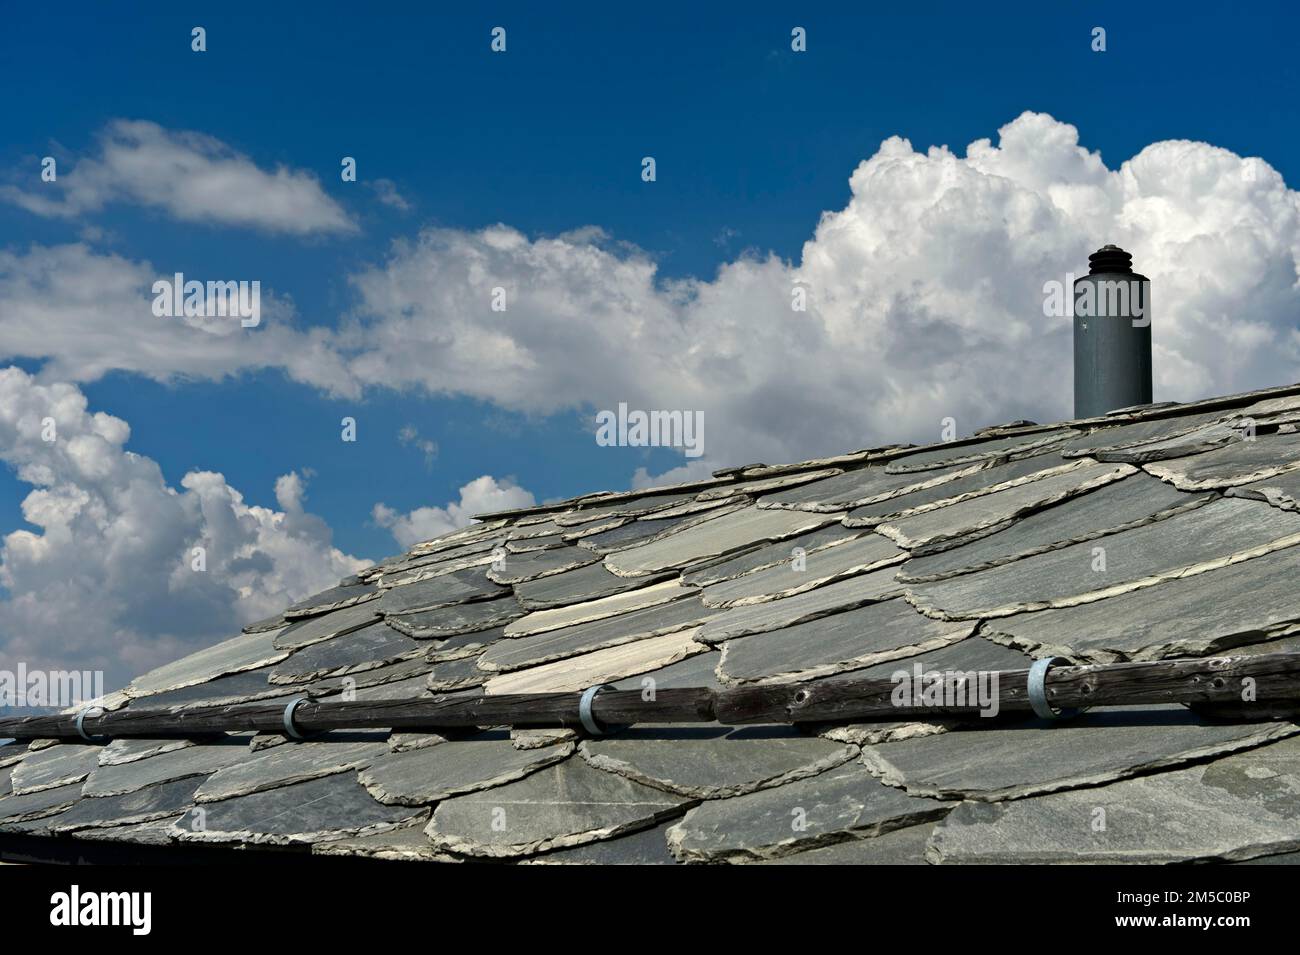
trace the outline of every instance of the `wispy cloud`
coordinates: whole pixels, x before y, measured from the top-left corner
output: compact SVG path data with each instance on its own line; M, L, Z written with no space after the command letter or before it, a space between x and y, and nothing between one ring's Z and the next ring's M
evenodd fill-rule
M39 183L26 188L11 184L0 189L0 197L40 216L70 218L98 212L113 203L128 203L157 209L181 221L248 228L300 236L356 232L356 225L343 208L325 193L314 174L281 166L270 172L259 168L253 160L212 137L197 132L171 131L149 121L115 120L100 134L98 155L82 159L51 183Z

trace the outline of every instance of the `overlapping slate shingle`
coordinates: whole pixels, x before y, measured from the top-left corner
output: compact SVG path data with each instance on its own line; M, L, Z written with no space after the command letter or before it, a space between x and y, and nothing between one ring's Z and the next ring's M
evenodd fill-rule
M777 858L803 850L868 836L941 817L950 806L931 799L913 797L879 782L859 763L851 762L818 775L776 788L701 804L668 830L669 848L682 861L717 862L738 862Z
M887 498L851 510L843 521L846 526L870 527L887 518L916 513L1067 472L1080 467L1081 462L1062 459L1055 448L1046 452L1012 461L980 465L951 480Z
M1018 612L1087 602L1222 566L1300 543L1300 514L1279 511L1256 502L1229 498L1210 503L1193 511L1123 532L961 576L933 582L909 585L908 597L924 612L955 619L1006 616Z
M288 656L289 651L278 647L275 641L277 630L249 634L243 634L209 647L136 678L126 689L128 696L139 696L171 690L209 681L220 676L259 668L278 662Z
M907 553L880 535L869 533L812 553L794 553L787 562L706 587L700 596L706 606L724 608L764 602L769 600L793 596L837 581L901 562Z
M701 626L697 639L702 642L715 645L737 637L766 632L816 619L820 617L898 596L905 588L895 580L895 567L889 566L883 569L835 583L793 596L722 610Z
M1081 789L1006 803L963 803L935 829L928 852L930 861L938 863L1072 862L1115 863L1158 863L1246 859L1300 849L1300 799L1300 742L1293 738L1186 769L1138 777L1099 788Z
M435 846L464 855L494 858L518 857L553 848L581 845L653 826L665 817L677 815L691 803L685 798L634 782L622 776L593 768L578 758L570 758L510 784L481 792L458 796L438 804L426 832Z
M249 627L243 636L137 679L130 694L105 705L185 707L311 697L323 700L473 699L487 693L574 692L599 683L642 692L770 680L888 679L916 668L970 673L1024 668L1028 651L1104 661L1205 653L1294 651L1300 645L1298 455L1299 388L1180 406L1146 406L1065 427L1004 426L955 445L867 450L799 465L745 466L678 488L599 495L517 511L413 547L304 602ZM570 728L334 733L295 743L266 732L247 742L120 740L106 746L0 745L0 834L132 842L309 843L315 853L429 861L515 860L538 864L777 861L810 864L923 861L940 862L1098 859L1102 861L1295 855L1296 786L1287 767L1296 725L1167 709L1094 713L1044 729L1022 718L840 723L803 727L642 726L605 737L580 737ZM1106 838L1090 828L1097 808L1107 810ZM1095 458L1143 465L1138 474ZM1067 835L1062 822L1087 817Z
M886 471L897 474L929 471L940 468L987 460L1020 456L1031 453L1035 450L1053 444L1073 435L1070 429L1060 428L1052 430L1015 434L948 446L941 445L930 449L913 452L894 458L885 465Z
M653 584L585 602L548 610L536 611L513 621L505 627L504 635L508 637L526 636L620 615L644 608L663 604L696 594L697 590L677 580L669 580Z
M852 670L886 660L895 659L938 648L967 638L976 625L963 621L951 622L926 618L899 598L784 628L729 641L723 644L719 673L724 682L769 682L779 679L804 679Z
M583 741L578 755L593 766L654 787L690 797L708 799L733 796L777 786L823 772L858 756L858 748L804 735L791 728L760 727L662 726L626 729L614 736Z
M383 614L398 614L437 609L471 601L503 596L509 593L509 588L490 581L482 570L477 568L437 576L385 590L375 603L375 609Z
M945 548L961 539L985 535L1010 526L1019 518L1122 479L1136 470L1129 465L1092 464L1038 480L910 516L885 521L876 527L877 532L915 553L922 554Z
M1218 449L1145 466L1148 472L1167 481L1182 490L1201 490L1230 487L1249 484L1300 468L1300 432L1286 434L1260 435L1253 440L1237 440Z
M519 749L512 745L508 733L493 732L379 757L362 770L358 777L374 798L385 804L417 806L426 805L464 793L487 789L520 779L537 770L567 758L575 750L571 743L532 749Z
M885 783L903 788L912 795L998 801L1107 782L1140 773L1251 747L1299 732L1300 728L1288 722L1239 723L1208 723L1179 704L1092 711L1067 721L1028 721L1012 725L979 727L974 720L970 727L942 734L863 748L863 760Z
M405 635L422 640L442 640L459 635L500 627L524 615L525 611L511 596L496 599L479 601L426 611L407 614L396 614L385 618L385 623Z
M984 628L991 637L1043 654L1063 655L1105 662L1127 659L1153 659L1221 653L1249 643L1282 637L1300 630L1300 591L1295 582L1300 576L1300 548L1291 547L1215 570L1087 604L1015 615L988 622Z
M385 805L374 800L351 772L337 777L324 777L202 805L201 827L192 820L173 825L178 840L258 844L312 843L347 835L356 835L392 828L427 814L427 809Z
M385 734L337 732L320 736L305 742L295 742L277 746L214 773L203 782L194 797L200 803L218 801L284 787L297 783L360 768L389 752Z
M767 511L751 506L685 528L650 542L619 551L604 558L605 566L614 574L626 577L640 577L670 569L684 567L706 558L719 556L761 541L773 541L795 536L829 523L832 517L798 512Z
M275 667L269 675L270 682L278 684L300 684L327 676L340 675L376 668L382 665L423 654L427 650L420 642L380 622L358 630L303 648Z
M484 669L503 672L532 666L695 626L716 613L703 605L697 597L687 597L669 603L527 637L500 641L484 652L478 664Z
M705 653L708 648L694 639L699 628L690 629L647 638L493 676L487 680L484 689L489 695L517 693L572 692L651 670L668 666L691 656Z
M980 462L953 468L917 473L895 474L880 466L873 466L849 471L841 475L763 497L758 503L759 508L780 508L829 513L859 507L914 491L929 488L974 472L980 468Z
M682 581L693 586L705 587L747 574L789 562L796 548L806 555L814 554L826 548L858 537L860 532L835 523L808 533L799 535L778 543L761 545L740 553L736 556L709 563L681 574Z
M1055 505L1045 510L1023 516L1003 530L929 554L913 557L899 571L899 580L917 582L981 569L1147 524L1204 505L1214 499L1212 494L1182 492L1146 474L1133 474L1125 479Z

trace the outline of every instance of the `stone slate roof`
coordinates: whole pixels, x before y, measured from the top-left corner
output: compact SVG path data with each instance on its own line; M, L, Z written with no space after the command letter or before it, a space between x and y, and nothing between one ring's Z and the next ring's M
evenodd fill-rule
M594 495L544 507L487 516L474 526L416 546L217 645L137 678L109 706L169 706L335 697L350 685L359 699L579 690L595 684L671 687L890 675L899 668L1012 669L1049 653L1091 663L1298 648L1300 623L1300 385L1193 404L1151 406L1047 427L1021 421L945 445L872 449L795 465L731 467L708 481L652 491ZM11 743L0 748L0 850L10 835L164 845L287 846L323 855L440 861L906 863L1295 859L1300 842L1300 728L1290 722L1214 722L1177 705L1097 711L1050 726L1032 720L753 727L651 726L586 740L567 730L492 730L456 735L338 732L301 742L242 734L205 742L120 740L101 745Z

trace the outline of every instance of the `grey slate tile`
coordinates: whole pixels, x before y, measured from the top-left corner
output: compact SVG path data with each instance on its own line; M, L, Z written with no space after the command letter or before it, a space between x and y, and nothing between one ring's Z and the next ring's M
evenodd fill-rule
M986 624L986 630L996 639L1010 642L1043 655L1063 655L1107 662L1223 653L1239 646L1284 636L1300 627L1300 589L1294 585L1300 574L1300 548L1292 547L1214 570L1084 605L1013 615Z
M884 466L887 472L895 474L926 471L974 462L1024 455L1032 451L1057 442L1075 433L1068 427L1050 430L996 437L955 446L937 445L892 459Z
M1131 466L1120 464L1087 464L1082 467L931 510L886 521L876 527L877 532L918 555L952 547L963 540L987 535L1009 527L1025 516L1123 479L1136 471Z
M670 517L651 517L630 520L616 527L583 537L577 541L577 545L602 556L649 542L676 531L735 509L735 505L723 505L702 512Z
M478 668L476 657L465 657L460 659L436 664L432 672L425 677L424 684L431 690L441 692L481 686L491 676L491 672Z
M863 765L851 762L822 774L784 786L722 800L709 801L691 810L683 819L668 830L670 850L683 862L742 862L779 857L938 818L952 805L911 796L874 780Z
M923 510L966 499L986 493L1059 474L1078 466L1078 462L1063 460L1055 448L1048 452L1006 462L983 465L952 480L855 508L844 518L844 525L851 527L870 527L889 517Z
M532 865L677 865L677 861L669 852L666 841L666 832L671 823L663 824L616 838L546 853L524 860L523 864Z
M627 614L645 608L665 604L698 594L698 590L674 578L579 604L530 613L508 624L504 632L507 637L522 637Z
M684 599L586 623L525 637L500 641L485 651L479 662L480 668L500 672L519 669L645 638L687 629L709 618L715 612L703 606L697 596Z
M1284 722L1246 723L1209 723L1181 705L1097 709L1066 721L1027 721L1011 725L974 726L947 733L863 748L863 760L886 784L902 787L911 795L998 801L1102 783L1256 745L1300 731L1300 727Z
M176 817L192 805L192 797L202 777L192 776L166 782L162 782L121 794L82 799L69 809L47 820L46 824L52 832L71 832L86 828L98 828L143 823Z
M1300 744L1293 738L1189 768L1129 779L1099 788L1081 789L999 804L963 803L935 829L928 852L931 861L942 863L1166 863L1247 859L1300 849L1300 799Z
M954 578L909 585L908 596L922 611L958 618L998 617L1031 610L1087 602L1156 583L1165 579L1201 571L1300 542L1300 514L1282 512L1257 502L1229 498L1215 501L1196 510L1127 531ZM1105 571L1099 569L1097 546L1104 547Z
M135 679L126 689L127 694L134 697L176 689L211 680L221 676L260 668L281 661L289 652L275 645L277 630L252 634L242 634L155 669Z
M509 593L510 589L490 581L481 567L432 577L421 581L390 588L375 602L376 609L383 614L398 614L437 609L471 601L503 596Z
M332 675L341 675L368 669L423 654L427 648L418 641L381 622L299 650L270 673L272 683L297 685Z
M878 534L868 533L862 536L774 566L706 587L700 597L706 606L724 608L764 602L769 600L797 595L845 578L858 576L867 572L901 562L908 553Z
M305 693L313 698L341 692L406 682L413 678L427 676L435 665L422 655L370 669L324 678L307 685Z
M526 612L511 596L498 599L479 601L435 610L387 617L385 623L401 633L420 640L431 639L443 640L464 634L498 628L522 616Z
M1204 505L1214 499L1212 494L1182 492L1148 475L1139 473L1036 513L1022 516L1009 528L935 553L911 558L900 570L899 579L906 582L917 582L982 569L1146 524Z
M894 830L870 837L847 841L761 862L766 865L927 865L925 854L928 842L935 828L933 822Z
M592 768L580 759L571 758L507 785L446 800L436 807L427 832L436 846L465 855L484 857L517 857L553 848L580 845L621 835L652 826L690 806L689 800Z
M510 555L499 565L494 565L488 572L489 579L501 584L516 584L564 572L596 562L600 558L588 550L575 546L559 548L521 555Z
M98 767L98 759L101 747L97 745L85 744L61 743L38 751L29 753L23 761L15 765L10 776L10 783L14 793L21 795L82 781L92 771Z
M839 673L937 648L967 638L974 629L974 623L941 621L924 617L900 598L832 615L786 628L725 642L718 671L723 683L771 681L778 679L802 679Z
M714 671L720 658L720 652L713 651L699 654L658 669L616 681L612 685L619 689L645 689L650 686L657 688L709 687L717 690L721 686ZM645 684L646 679L654 680L652 684Z
M275 637L275 646L280 649L293 650L359 629L378 621L380 615L376 602L369 601L346 608L293 623Z
M513 746L508 733L496 731L455 739L442 743L379 757L359 773L359 778L376 800L389 805L425 805L457 795L491 788L521 779L531 773L567 758L575 751L572 742L532 749L520 749Z
M175 780L195 776L206 776L221 769L246 760L249 756L249 734L244 734L176 749L145 758L115 765L101 766L93 771L83 785L82 791L84 796L104 797L121 795Z
M288 620L317 615L344 608L378 596L378 589L374 584L353 583L334 587L293 604L284 611L284 617Z
M272 789L284 788L305 781L351 772L389 753L386 733L351 733L336 732L322 735L303 742L292 742L270 748L240 762L220 770L206 779L195 796L198 803L219 801Z
M174 827L181 841L202 841L283 844L310 842L372 832L394 827L424 814L426 810L408 807L386 806L373 799L352 773L342 778L324 777L208 804L201 807L205 813L203 828Z
M898 596L905 588L894 579L897 568L890 566L883 569L835 583L790 597L723 610L703 624L696 639L704 643L716 645L730 639L790 626Z
M774 541L796 536L831 522L831 517L800 512L764 510L749 506L685 528L653 541L618 551L603 558L606 568L616 575L628 577L642 577L669 569L685 567L703 559L722 555L761 541Z
M102 767L118 765L146 758L163 753L195 745L193 741L182 739L117 738L102 746L98 758L98 766Z
M805 735L790 727L660 726L626 728L616 735L585 740L579 745L579 756L595 768L621 775L638 782L688 797L708 799L739 795L792 782L828 770L858 756L858 748Z
M612 574L600 563L592 564L539 579L523 582L515 586L514 593L521 606L530 611L552 609L606 597L643 587L651 583L669 579L670 573L647 578L624 578Z
M787 508L820 512L833 512L867 505L909 492L931 487L974 472L980 465L973 464L933 472L896 474L889 472L880 465L849 471L841 475L763 497L757 505L761 508Z
M1285 472L1251 483L1234 487L1227 491L1227 495L1265 501L1273 506L1289 510L1300 510L1300 469Z
M831 524L824 527L777 543L761 545L730 558L717 561L682 573L681 578L685 583L703 587L733 579L745 574L790 562L793 549L798 548L809 556L827 547L847 541L859 535L859 531L847 528L840 524Z
M211 681L141 698L140 706L181 708L199 705L229 705L255 701L264 702L284 697L304 688L269 683L267 679L276 666L272 665L253 670L221 677Z
M69 784L18 795L10 794L0 799L0 831L10 828L11 824L48 816L67 809L81 799L81 785L79 781Z
M418 817L415 823L352 838L315 843L311 850L313 855L334 856L349 856L379 859L387 861L456 863L464 860L435 849L423 831L428 820Z
M1069 458L1092 455L1098 452L1163 441L1183 435L1221 419L1225 413L1218 411L1198 414L1190 414L1102 427L1067 441L1060 449L1061 456Z
M1300 433L1279 433L1271 435L1258 435L1255 440L1239 440L1212 451L1146 465L1147 472L1170 482L1182 490L1201 490L1250 484L1300 467Z

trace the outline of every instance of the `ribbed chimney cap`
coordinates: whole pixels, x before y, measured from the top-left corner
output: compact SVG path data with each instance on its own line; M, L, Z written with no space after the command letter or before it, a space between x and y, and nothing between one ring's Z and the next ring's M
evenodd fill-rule
M1132 255L1112 243L1104 246L1089 256L1089 274L1132 274Z

